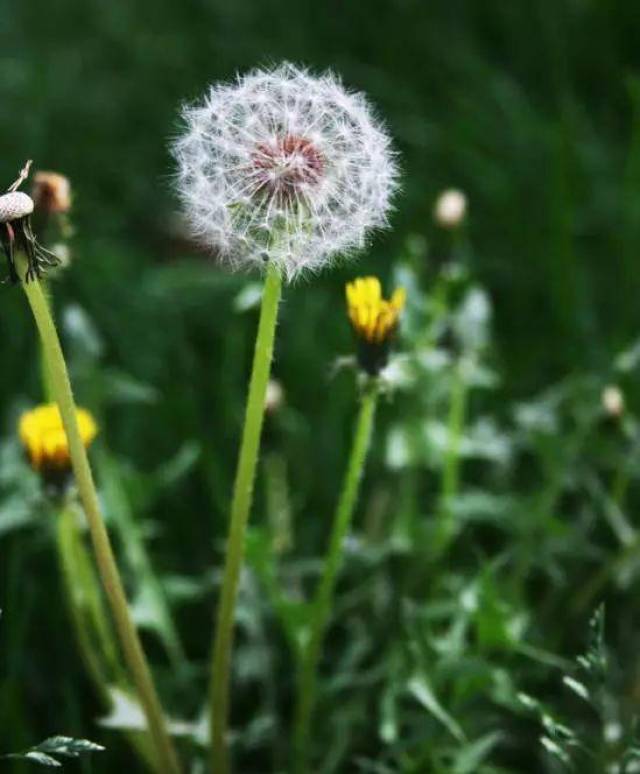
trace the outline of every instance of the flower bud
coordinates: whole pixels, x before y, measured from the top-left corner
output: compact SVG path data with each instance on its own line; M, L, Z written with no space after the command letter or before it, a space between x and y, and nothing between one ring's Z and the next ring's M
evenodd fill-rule
M56 172L51 172L41 171L35 174L32 195L38 209L49 214L58 213L65 213L69 211L71 206L71 190L68 178Z
M618 386L614 385L609 385L603 389L601 400L604 410L608 416L616 419L622 416L625 406L624 395Z
M467 205L467 199L464 193L456 189L448 189L441 193L436 202L434 209L434 217L437 224L446 229L455 229L461 225L466 215Z
M284 390L281 383L275 379L270 379L267 385L267 388L265 400L265 410L268 415L276 414L282 406L284 402Z

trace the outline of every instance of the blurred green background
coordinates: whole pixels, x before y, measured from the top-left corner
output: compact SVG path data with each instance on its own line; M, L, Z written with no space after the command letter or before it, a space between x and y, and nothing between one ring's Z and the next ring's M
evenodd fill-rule
M640 218L635 195L639 171L638 141L637 20L633 3L580 0L528 3L454 2L283 3L143 2L132 4L64 1L50 5L5 1L2 28L2 110L2 176L9 181L22 157L35 157L36 165L63 171L74 181L79 240L97 242L101 252L121 242L143 254L130 259L140 275L146 254L159 261L175 257L161 227L174 206L167 143L176 130L179 104L197 98L210 82L259 64L286 59L340 72L348 85L365 90L380 108L401 151L405 176L393 233L378 242L374 257L361 268L380 269L408 228L424 233L435 194L444 186L455 184L467 192L472 203L471 231L480 253L478 271L489 281L497 302L498 330L514 380L531 381L548 369L563 370L569 362L592 362L635 322L634 256ZM112 263L103 255L101 272Z
M284 385L288 410L267 429L266 448L273 446L288 461L299 556L320 555L349 444L354 380L328 377L334 358L351 352L351 337L343 310L343 282L356 274L377 273L389 284L393 265L406 256L408 240L424 239L420 269L427 291L449 249L448 236L434 226L431 212L438 193L451 185L465 191L470 204L464 238L472 246L470 272L487 289L493 305L493 363L499 368L503 386L483 405L500 418L511 401L525 398L571 373L595 372L605 379L613 356L638 335L637 251L640 244L640 16L634 2L612 0L360 0L356 2L295 3L290 0L140 0L137 3L60 0L55 2L3 0L0 5L0 180L8 187L26 158L34 158L34 169L52 169L70 177L74 193L73 267L52 283L80 402L98 413L102 427L101 444L133 468L127 490L136 508L153 517L153 560L167 575L211 577L213 544L220 548L226 517L256 317L254 309L242 310L252 278L226 275L179 237L168 144L179 128L179 106L201 95L210 82L283 58L318 69L335 68L348 86L367 92L385 119L401 154L403 178L391 229L376 238L371 250L357 261L286 289L273 374ZM3 749L16 749L46 735L76 729L93 738L87 715L97 711L79 674L64 607L49 587L56 582L55 560L39 532L1 528L16 515L0 508L0 740ZM21 292L5 284L0 288L0 429L11 440L20 409L41 399L35 334ZM187 649L194 662L205 664L213 598L205 593L177 612ZM384 450L375 448L372 469L384 477ZM184 467L174 479L163 467L177 456ZM552 643L572 655L570 631ZM264 493L259 481L256 511L262 513ZM388 421L393 409L385 406L381 422Z

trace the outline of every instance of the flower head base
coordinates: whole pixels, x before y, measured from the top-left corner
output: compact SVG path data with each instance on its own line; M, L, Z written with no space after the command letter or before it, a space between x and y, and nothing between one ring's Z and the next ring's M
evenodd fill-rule
M21 416L19 424L19 435L32 468L40 474L44 482L61 490L69 480L71 469L69 446L57 404L44 404L26 412ZM81 438L86 448L90 446L97 433L97 426L91 414L87 410L77 409L77 417Z
M254 71L238 79L236 83L212 86L203 103L185 109L185 131L172 148L178 164L177 186L190 227L197 238L233 267L273 262L290 279L305 269L320 269L332 256L362 247L371 229L385 225L392 195L396 188L397 170L389 138L374 116L364 96L348 92L331 73L315 76L288 63L273 69Z
M357 338L359 366L370 375L375 376L384 368L387 362L391 342L397 329L400 315L405 305L406 295L404 288L396 289L389 300L382 298L381 286L377 277L366 277L357 279L346 285L346 294L348 315Z

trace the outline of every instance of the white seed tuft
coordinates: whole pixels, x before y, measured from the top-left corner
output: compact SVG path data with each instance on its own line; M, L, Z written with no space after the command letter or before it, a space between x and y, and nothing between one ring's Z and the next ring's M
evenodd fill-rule
M177 187L188 223L195 237L232 267L275 263L290 280L306 269L318 270L335 255L362 248L371 229L385 226L392 195L397 187L397 167L389 138L362 94L349 92L332 73L315 76L286 62L274 69L253 71L237 79L236 83L212 86L202 102L184 109L185 130L172 147L177 163Z
M30 196L20 191L16 191L0 195L0 223L5 223L14 221L22 218L32 213L34 209L34 202Z

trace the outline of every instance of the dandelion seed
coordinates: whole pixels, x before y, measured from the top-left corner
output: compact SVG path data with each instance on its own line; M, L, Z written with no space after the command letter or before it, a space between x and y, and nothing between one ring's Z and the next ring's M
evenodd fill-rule
M64 430L60 413L56 404L44 404L26 412L21 417L19 423L19 435L32 468L40 474L44 483L60 490L67 484L71 473L71 462L68 441ZM86 449L90 446L98 432L96 424L91 414L84 409L77 409L77 415L80 437Z
M273 262L290 280L306 269L319 270L334 256L363 247L371 229L384 226L396 186L397 168L387 133L375 118L365 96L347 91L336 77L329 73L317 77L288 63L272 69L252 71L232 84L213 85L202 103L184 109L185 131L172 148L178 165L177 186L188 223L196 238L234 268Z
M387 364L390 346L398 325L400 315L405 305L406 295L404 288L396 289L389 300L385 300L382 296L380 281L375 277L367 277L358 279L346 285L346 294L348 315L358 343L358 360L362 369L371 375L377 375Z

